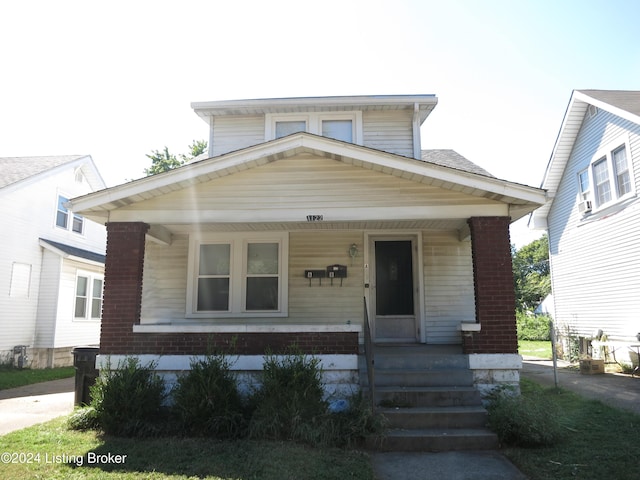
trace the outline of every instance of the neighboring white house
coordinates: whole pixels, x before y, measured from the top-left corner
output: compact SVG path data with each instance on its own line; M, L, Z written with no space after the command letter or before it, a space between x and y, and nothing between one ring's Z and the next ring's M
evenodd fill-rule
M552 287L555 305L554 318L567 347L568 337L579 343L581 353L599 355L596 340L605 335L611 356L620 361L627 361L634 345L640 343L636 337L640 330L640 204L638 196L640 176L640 91L575 90L572 95L542 183L542 188L548 190L549 201L532 215L533 228L547 229L549 238Z
M28 346L29 366L36 368L68 365L72 364L71 348L80 345L97 345L99 340L106 239L106 230L103 226L72 212L65 206L70 198L104 189L105 184L89 155L73 156L14 157L0 158L0 217L3 227L0 239L3 254L0 259L0 359L3 364L14 361L14 347Z

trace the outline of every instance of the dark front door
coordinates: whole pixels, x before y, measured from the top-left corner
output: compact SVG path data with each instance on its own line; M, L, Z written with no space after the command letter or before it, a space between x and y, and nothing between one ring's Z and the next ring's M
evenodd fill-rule
M374 240L375 268L375 335L377 341L402 342L417 342L416 313L416 304L414 294L414 269L413 244L412 240Z

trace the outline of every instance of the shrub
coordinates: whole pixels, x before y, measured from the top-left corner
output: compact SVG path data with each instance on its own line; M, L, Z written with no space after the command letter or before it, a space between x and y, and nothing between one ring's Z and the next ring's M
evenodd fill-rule
M102 371L95 384L91 389L91 405L95 410L100 427L107 433L122 436L144 436L158 434L161 428L159 420L161 416L161 407L165 397L163 380L153 371L157 365L153 362L143 367L137 358L128 357L113 371L108 363L106 370Z
M99 428L99 423L97 413L94 407L89 406L77 409L71 414L67 421L68 428L75 430L90 430Z
M191 360L191 371L179 377L176 385L172 392L174 403L173 408L186 432L201 435L210 435L227 438L238 437L242 435L246 423L244 418L242 400L238 390L236 379L230 369L230 362L223 356L208 356L202 360Z
M288 440L300 440L315 443L317 430L323 415L327 413L327 402L323 399L324 395L320 362L318 358L292 353L279 358L273 355L265 355L262 387L252 396L251 400L254 410L250 423L249 433L252 438Z
M561 439L564 432L560 423L560 414L556 404L550 401L539 388L531 391L524 397L506 389L496 389L493 393L488 407L489 417L489 426L498 436L502 443L515 446L539 446L552 445Z
M517 328L517 336L518 340L546 341L550 340L550 327L549 322L551 318L547 315L531 315L525 312L518 311L516 314Z

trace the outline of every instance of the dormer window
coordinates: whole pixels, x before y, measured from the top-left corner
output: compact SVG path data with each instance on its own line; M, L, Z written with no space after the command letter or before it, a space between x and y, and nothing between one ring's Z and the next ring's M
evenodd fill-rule
M306 132L350 143L362 144L362 112L311 112L307 114L267 114L265 124L265 139L270 140L279 138L299 132Z
M275 121L275 139L279 138L299 132L303 132L307 131L307 124L306 120L290 120L286 121Z

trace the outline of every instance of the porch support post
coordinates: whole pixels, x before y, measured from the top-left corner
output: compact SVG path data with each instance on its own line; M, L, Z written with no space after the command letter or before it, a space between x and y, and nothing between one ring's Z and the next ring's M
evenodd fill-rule
M468 221L471 237L475 293L476 321L481 324L481 331L464 334L463 343L465 353L518 353L515 313L515 297L509 231L510 217L470 217Z
M145 244L145 235L149 228L147 224L140 222L108 222L107 227L107 251L105 267L105 281L103 297L103 307L101 327L100 350L100 355L135 353L131 349L133 345L133 325L139 323L140 317Z

